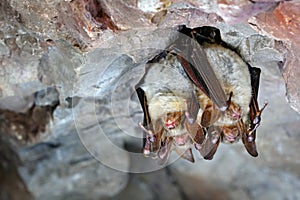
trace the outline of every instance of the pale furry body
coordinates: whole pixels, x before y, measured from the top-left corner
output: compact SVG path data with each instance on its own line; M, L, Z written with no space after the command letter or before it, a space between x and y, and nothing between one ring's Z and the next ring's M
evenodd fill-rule
M185 73L180 63L177 59L175 55L168 54L166 58L161 60L157 63L149 63L145 77L143 83L139 86L145 91L147 98L148 104L149 114L154 124L156 119L165 119L168 113L182 111L183 115L187 108L186 101L191 98L191 96L194 92L194 87L189 79ZM177 136L182 135L188 133L184 126L179 126L173 129L167 131L167 136Z
M207 58L217 77L228 99L231 91L233 94L231 100L233 102L240 106L241 116L244 122L248 121L249 106L252 94L251 93L252 89L251 84L250 75L247 64L233 51L230 50L219 45L204 45L203 47L207 56ZM198 93L198 97L202 110L200 110L198 116L201 116L204 108L210 100L204 93L199 90ZM215 124L216 126L231 125L235 123L229 117L221 116Z

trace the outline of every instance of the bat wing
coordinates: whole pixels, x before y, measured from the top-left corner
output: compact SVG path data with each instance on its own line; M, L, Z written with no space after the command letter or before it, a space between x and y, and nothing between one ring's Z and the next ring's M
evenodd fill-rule
M257 99L258 95L259 86L260 76L261 70L258 68L253 67L249 66L250 75L251 77L252 95L250 105L250 115L251 125L251 129L254 129L256 124L252 122L254 122L256 117L257 117L257 113L261 112L260 111Z
M143 144L144 148L144 151L149 151L149 153L156 152L160 149L161 144L161 138L164 130L163 129L163 125L160 125L159 121L156 122L156 128L157 128L156 132L155 132L151 118L149 114L148 106L147 97L144 91L141 87L137 87L139 88L136 88L136 91L143 110L144 116L143 126L148 130L145 132ZM150 141L146 132L152 132L154 141Z
M250 130L253 130L250 135L247 130L243 130L242 140L246 149L250 155L254 156L254 157L258 156L258 152L257 152L255 140L256 138L256 128L258 123L260 122L260 112L257 99L257 96L259 88L259 83L261 70L258 68L252 67L248 65L250 73L252 90L252 95L250 103L250 110L249 114L250 124ZM256 121L257 118L259 118L257 122Z
M200 40L202 39L209 40L209 35L201 37L201 27L196 29L190 29L184 26L180 26L179 31L184 34L181 34L175 43L173 47L178 55L181 62L186 73L195 85L199 88L217 105L220 110L224 111L227 109L228 105L227 99L224 91L210 64L204 51L200 44L204 42ZM215 41L215 39L211 37L211 41ZM217 34L211 34L215 36Z
M147 127L151 124L151 120L149 114L147 99L147 98L143 89L139 87L136 90L137 94L143 110L144 116L144 120L143 124L146 128Z

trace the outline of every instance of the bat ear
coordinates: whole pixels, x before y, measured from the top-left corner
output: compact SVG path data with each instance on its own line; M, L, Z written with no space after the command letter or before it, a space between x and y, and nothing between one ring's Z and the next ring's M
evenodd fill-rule
M255 135L256 133L254 132L250 135L247 134L249 133L244 133L242 137L242 140L247 151L251 156L256 157L258 156L258 153L256 147L255 139Z
M199 43L207 42L208 43L212 43L221 44L222 42L220 30L214 27L208 26L203 26L201 27L195 28L193 29L196 34L195 33L195 37Z
M227 101L227 108L225 109L228 109L230 107L232 95L233 95L233 92L231 90L229 97L229 99ZM224 111L225 111L225 110L224 109Z
M220 142L220 132L221 130L217 127L210 126L207 132L207 134L204 143L202 144L200 149L199 150L200 154L202 155L204 159L209 160L213 159L213 157L216 152Z
M183 158L193 163L195 162L194 157L192 151L192 149L191 148L187 149L183 148L185 149L183 149L179 147L178 146L175 150L177 154L181 156L181 158Z
M159 159L158 162L161 166L162 165L166 163L168 159L170 154L173 141L173 138L169 137L168 137L165 142L165 143L159 150L157 154Z
M214 108L214 105L207 105L201 116L201 125L204 127L209 127L213 125L213 123L215 123L219 118L221 114L220 110L216 108Z
M197 145L201 145L203 142L205 138L203 130L201 126L196 122L195 122L192 124L187 121L189 120L186 120L185 125L191 138Z

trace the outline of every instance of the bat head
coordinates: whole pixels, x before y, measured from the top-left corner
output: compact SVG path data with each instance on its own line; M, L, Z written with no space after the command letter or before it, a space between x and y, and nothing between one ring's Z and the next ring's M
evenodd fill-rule
M176 111L178 112L173 112L167 113L166 117L164 119L164 126L168 129L170 130L175 128L177 127L181 124L182 120L182 116L184 115L183 111Z
M223 141L225 141L231 143L236 142L239 136L239 132L238 128L235 124L233 125L223 126L222 129L222 136Z

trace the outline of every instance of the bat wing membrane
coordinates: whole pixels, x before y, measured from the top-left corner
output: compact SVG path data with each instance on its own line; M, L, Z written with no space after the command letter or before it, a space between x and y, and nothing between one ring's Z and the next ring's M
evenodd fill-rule
M196 36L198 29L195 30L184 27L179 31L188 36L181 34L173 47L178 54L181 62L186 73L195 85L199 88L217 105L220 110L224 111L227 109L228 105L227 99L224 91L219 81L215 74L215 73L208 60L204 50L200 44L202 42L195 39L200 37Z
M256 128L257 124L254 123L256 116L257 118L257 113L259 113L260 112L257 100L257 96L259 87L259 83L261 70L258 68L252 67L248 65L249 70L251 79L252 93L251 100L249 105L250 109L249 115L250 125L249 129L254 131L252 131L250 135L247 130L243 130L242 140L246 149L250 155L251 155L257 158L258 154L256 147L255 138L256 140Z

